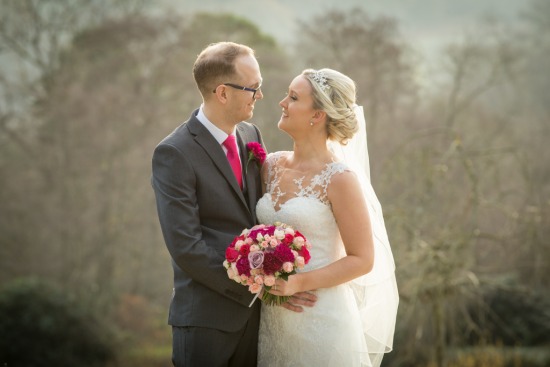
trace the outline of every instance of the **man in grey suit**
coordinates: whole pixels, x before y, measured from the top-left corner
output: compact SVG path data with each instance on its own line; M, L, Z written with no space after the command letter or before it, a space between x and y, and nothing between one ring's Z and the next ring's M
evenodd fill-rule
M174 274L174 289L168 318L173 330L173 366L256 366L260 304L259 300L249 307L253 297L247 288L229 279L222 265L227 247L242 230L256 225L255 206L261 194L260 168L256 162L248 161L247 142L257 142L264 145L257 126L244 122L252 117L256 101L263 98L261 87L262 79L259 66L251 48L230 42L220 42L209 46L200 53L193 67L194 77L203 99L203 104L193 112L188 120L177 128L156 147L152 161L152 184L155 192L159 218L165 242L172 259ZM231 148L226 148L226 139L232 135L237 141L237 153L230 160ZM240 161L240 167L231 164Z

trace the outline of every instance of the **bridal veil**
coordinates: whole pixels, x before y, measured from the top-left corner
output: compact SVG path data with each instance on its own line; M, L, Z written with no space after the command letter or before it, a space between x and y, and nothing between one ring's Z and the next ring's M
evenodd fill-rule
M396 319L399 300L395 274L395 265L385 225L381 206L371 183L369 157L367 145L366 125L362 106L355 105L353 109L357 119L359 130L345 146L332 141L329 146L337 158L345 163L357 176L360 181L365 200L367 204L371 223L375 254L374 266L371 272L353 280L351 284L359 310L369 357L373 366L379 366L384 355L392 350Z

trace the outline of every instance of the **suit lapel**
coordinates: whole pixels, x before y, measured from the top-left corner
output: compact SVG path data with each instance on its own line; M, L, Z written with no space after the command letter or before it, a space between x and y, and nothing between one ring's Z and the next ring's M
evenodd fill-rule
M228 182L232 189L237 195L247 209L248 209L248 205L235 177L227 158L222 148L206 128L193 115L187 124L190 132L195 136L195 140L203 149L207 155L209 155L212 161L216 166L225 180Z
M238 140L242 165L243 166L244 178L246 186L246 191L249 208L253 215L255 215L255 203L257 192L257 182L256 177L259 173L254 161L248 162L248 151L246 147L247 143L254 140L254 137L250 135L245 127L245 125L239 124L236 129Z

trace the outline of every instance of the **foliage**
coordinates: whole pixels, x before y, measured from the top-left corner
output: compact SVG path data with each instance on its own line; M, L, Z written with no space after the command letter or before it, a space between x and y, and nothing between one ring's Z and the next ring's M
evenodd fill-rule
M300 35L296 47L300 64L315 68L329 67L344 72L356 82L358 93L358 103L364 106L370 132L374 132L381 123L395 123L401 109L406 109L414 106L417 87L413 79L414 67L411 54L400 34L396 20L387 16L372 17L362 9L356 8L348 11L333 10L325 12L308 22L300 22ZM373 138L379 140L378 135Z
M483 292L483 300L480 305L481 309L472 305L469 308L470 317L478 327L474 330L469 331L469 342L472 346L487 343L496 345L517 346L542 346L550 344L550 299L549 295L535 292L531 290L513 287L490 290Z
M47 283L29 279L15 281L4 286L0 292L0 362L8 366L103 366L113 358L113 350L106 332L92 315L84 309L83 305L71 299L58 289Z

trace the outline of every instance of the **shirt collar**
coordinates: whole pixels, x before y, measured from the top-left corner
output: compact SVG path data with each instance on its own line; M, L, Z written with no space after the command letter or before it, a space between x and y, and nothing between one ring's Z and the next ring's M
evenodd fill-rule
M207 129L221 146L229 135L215 125L208 119L204 113L203 109L203 105L201 104L199 111L196 117ZM232 135L236 136L235 131Z

